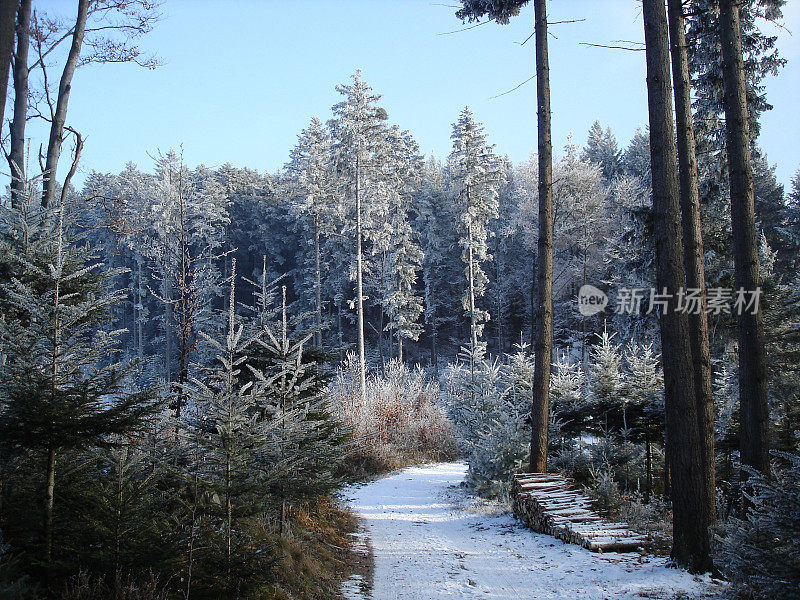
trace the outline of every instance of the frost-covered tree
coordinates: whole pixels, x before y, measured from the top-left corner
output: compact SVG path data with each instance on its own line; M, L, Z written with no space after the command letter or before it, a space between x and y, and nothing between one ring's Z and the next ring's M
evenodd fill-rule
M731 517L716 529L715 562L733 583L734 588L752 598L786 600L797 597L800 587L800 480L800 456L795 453L773 452L775 462L780 464L777 469L773 468L771 479L751 469L746 469L749 476L747 497L748 506L744 515Z
M622 156L622 161L623 171L631 176L638 177L640 180L649 182L651 176L650 167L650 148L649 131L638 128Z
M621 153L618 147L616 139L609 126L604 130L599 121L595 121L589 131L586 145L581 154L581 158L591 163L597 164L601 166L603 177L606 182L611 182L617 175L620 169L620 163Z
M390 159L392 168L388 223L391 231L388 253L388 268L385 275L387 292L385 302L385 309L389 317L388 328L396 333L398 346L398 359L403 362L403 339L417 340L423 329L419 321L423 311L422 301L415 286L424 256L418 241L418 235L412 230L411 219L413 194L418 185L421 172L421 158L416 144L408 132L401 132L395 126L389 131Z
M583 426L583 415L586 409L586 376L580 362L571 360L566 352L558 353L554 364L555 369L551 376L550 391L552 414L566 425L561 428L573 433L580 432Z
M316 322L315 344L320 347L322 343L323 311L323 246L333 227L331 211L336 191L336 183L332 160L330 136L320 120L314 117L308 127L298 136L298 141L290 154L290 159L284 168L286 176L284 186L292 201L294 210L301 218L303 223L302 230L309 244L313 245L313 252L304 252L311 260L306 260L302 270L305 276L300 279L302 287L314 290L314 306Z
M648 499L654 490L654 468L653 445L661 441L663 433L664 411L664 392L663 373L660 367L658 358L651 344L642 345L630 343L625 352L626 373L622 386L625 425L633 428L634 439L645 442L645 470L646 474L645 495Z
M335 89L346 98L333 107L334 118L329 121L333 143L334 160L341 179L345 195L352 203L352 228L356 241L355 265L358 353L362 369L361 380L361 392L366 392L366 369L364 299L364 264L365 216L380 211L386 200L385 185L380 167L388 165L385 161L388 150L386 138L386 111L377 104L381 96L373 92L371 87L361 79L361 73L359 69L352 77L352 85L341 84Z
M494 147L487 142L487 137L482 124L476 122L470 109L466 107L453 127L453 149L448 158L448 170L450 190L459 211L459 243L462 249L462 259L465 264L466 288L463 298L464 311L469 320L470 334L470 351L476 354L485 321L489 321L489 313L477 306L477 302L484 294L488 280L481 264L491 259L487 242L489 221L498 215L498 190L503 181L503 173L500 161L494 153Z
M528 457L530 398L533 382L533 358L521 348L511 359L507 366L478 357L470 366L463 360L450 367L445 375L445 394L448 400L450 412L469 465L468 481L480 494L495 497L507 498L511 476L526 464Z
M609 413L620 408L624 378L621 368L623 358L619 346L613 342L615 334L604 331L598 337L598 343L592 348L589 369L589 395L592 415L591 420L595 427L607 426Z

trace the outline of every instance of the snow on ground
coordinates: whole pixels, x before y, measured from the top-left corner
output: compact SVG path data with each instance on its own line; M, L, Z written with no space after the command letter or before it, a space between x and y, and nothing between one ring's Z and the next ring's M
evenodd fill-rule
M707 577L696 578L682 570L667 568L664 558L615 553L597 554L529 530L497 506L469 497L459 485L467 472L464 463L443 463L421 467L409 468L374 482L345 489L344 496L364 524L363 543L371 545L375 562L371 586L359 579L346 583L342 591L349 600L523 599L527 600L572 599L591 600L693 598L716 596L720 590Z

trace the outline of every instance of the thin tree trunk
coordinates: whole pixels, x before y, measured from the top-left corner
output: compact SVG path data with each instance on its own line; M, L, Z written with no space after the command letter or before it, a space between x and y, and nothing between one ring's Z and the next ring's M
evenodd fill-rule
M316 304L317 330L315 333L315 342L318 347L322 347L322 302L321 279L321 261L320 238L319 215L315 215L314 219L315 241L315 282Z
M22 203L27 179L25 166L25 132L27 119L29 78L28 63L30 36L31 0L21 0L18 12L16 28L17 43L13 69L14 88L15 96L14 100L13 117L10 127L10 151L8 160L11 176L11 199L12 207L19 208Z
M549 411L549 392L552 350L553 316L552 284L553 254L552 146L546 0L534 0L535 24L537 98L539 223L536 319L533 392L531 416L530 472L546 472L547 462Z
M44 555L45 561L49 566L52 557L53 519L54 496L55 480L56 452L54 448L49 448L47 456L45 494L44 519Z
M366 372L364 318L363 295L363 287L362 240L362 217L361 210L359 157L357 153L356 160L356 180L355 184L356 216L357 258L357 313L359 366L360 372L360 392L363 400L366 396Z
M703 474L688 318L685 313L676 311L677 294L685 288L685 281L677 168L670 82L670 60L666 8L663 0L644 0L643 10L646 50L648 101L650 130L654 226L656 233L656 276L658 289L669 295L669 302L659 318L662 344L665 391L666 437L671 467L673 514L673 545L671 555L675 561L693 571L706 571L711 568L708 527L710 522L704 503Z
M12 55L14 51L15 16L19 5L19 0L0 0L0 130L4 119L4 114L5 104L8 88L8 82Z
M137 278L138 282L137 289L137 297L138 317L136 325L137 339L137 355L140 360L144 357L143 319L144 299L144 292L142 261L141 257L137 254Z
M438 333L435 322L432 322L431 327L431 344L430 348L431 354L431 365L434 369L434 373L438 376L437 343Z
M715 463L714 446L714 413L708 328L702 233L697 173L696 147L691 105L691 92L684 17L681 0L668 0L668 11L676 116L681 211L686 282L687 290L700 290L700 309L689 313L690 338L694 368L694 383L703 470L703 479L705 508L712 523L716 518Z
M384 328L384 312L383 308L386 304L385 277L386 251L382 252L381 265L381 274L380 278L381 282L381 301L379 307L379 327L377 331L378 337L378 348L381 364L381 373L385 375L385 360L383 344L384 342L383 336ZM392 355L391 347L392 345L392 337L390 333L389 338L388 349L389 359Z
M468 278L469 287L468 291L469 297L470 326L470 349L473 356L471 360L471 364L473 363L475 354L478 346L477 335L477 323L475 314L476 306L474 284L474 265L473 238L471 225L469 230L468 267Z
M725 116L728 164L731 201L731 213L736 287L749 295L760 293L758 245L754 211L754 190L746 93L746 84L741 43L741 30L738 6L734 0L720 0L720 34L722 45ZM757 311L741 310L738 319L740 408L741 412L741 462L769 475L769 465L767 383L763 316L759 305Z
M344 359L343 348L343 338L342 315L342 310L341 303L337 302L336 306L337 310L337 337L338 343L339 363Z
M649 437L649 430L648 428L646 443L646 479L645 498L645 502L649 502L653 491L653 480L652 457L652 446Z
M77 67L84 36L90 0L78 0L78 12L72 38L72 42L60 82L56 105L51 126L43 176L43 185L42 206L47 207L54 197L56 182L57 167L63 140L63 135L73 75Z

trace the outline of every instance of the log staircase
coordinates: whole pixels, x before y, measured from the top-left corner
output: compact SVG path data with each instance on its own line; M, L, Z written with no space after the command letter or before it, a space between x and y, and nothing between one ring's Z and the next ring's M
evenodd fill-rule
M639 550L647 540L645 536L630 530L627 523L613 523L606 521L591 509L591 502L589 498L571 488L571 480L561 475L541 473L525 473L515 475L512 484L512 507L514 515L535 531L553 536L566 542L576 544L595 552L629 552Z

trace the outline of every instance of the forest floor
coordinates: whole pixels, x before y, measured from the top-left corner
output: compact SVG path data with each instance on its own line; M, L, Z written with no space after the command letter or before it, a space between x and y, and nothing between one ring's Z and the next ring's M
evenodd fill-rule
M411 467L377 480L345 489L342 495L363 524L356 545L372 568L363 569L344 584L342 591L348 600L428 600L449 599L546 600L579 598L583 600L720 598L723 588L706 576L695 577L680 569L669 568L666 558L617 553L594 554L584 549L526 529L501 505L484 501L469 495L461 485L467 469L463 463L441 463L419 467Z

